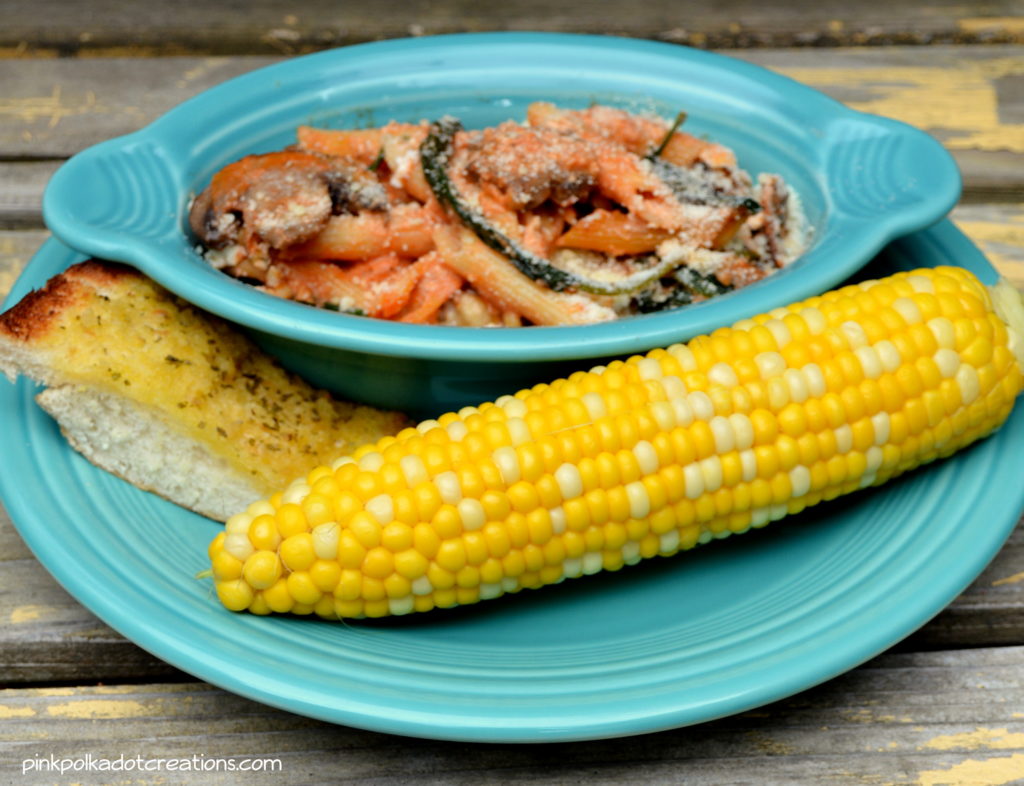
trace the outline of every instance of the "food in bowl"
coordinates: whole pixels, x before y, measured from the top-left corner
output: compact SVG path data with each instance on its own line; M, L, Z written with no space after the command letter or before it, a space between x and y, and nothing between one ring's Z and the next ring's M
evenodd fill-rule
M229 518L209 547L216 593L228 610L343 618L400 615L468 604L669 555L774 521L820 502L886 481L962 448L1002 426L1024 387L1024 297L1005 281L987 288L967 269L936 266L843 287L678 344L598 367L430 420L354 451Z
M661 118L601 105L570 111L542 101L529 106L525 123L510 121L478 130L466 130L454 119L353 130L297 129L297 144L283 151L248 156L223 167L191 204L189 223L212 265L271 294L325 308L401 322L480 326L584 324L688 305L752 284L793 261L806 248L807 235L799 198L779 175L763 173L754 178L739 166L731 149L686 133Z

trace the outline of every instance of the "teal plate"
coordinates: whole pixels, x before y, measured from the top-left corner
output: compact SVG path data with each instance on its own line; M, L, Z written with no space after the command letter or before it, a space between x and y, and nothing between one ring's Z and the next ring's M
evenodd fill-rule
M279 708L341 724L419 737L498 742L568 741L637 734L706 721L778 700L849 670L913 632L955 598L997 553L1024 507L1018 452L1024 438L1024 410L1018 407L999 433L951 458L882 487L829 503L777 524L678 556L454 610L386 621L343 624L296 618L264 618L230 613L219 606L207 581L193 577L207 567L205 552L219 525L134 488L89 464L66 445L54 424L34 403L31 384L0 382L0 496L22 536L42 563L75 598L115 629L153 654L212 684ZM890 245L865 271L866 276L940 263L964 265L992 283L996 274L974 246L947 221ZM11 302L82 256L50 240L30 263L11 294Z
M928 226L945 216L959 197L961 180L952 156L931 136L897 121L851 110L819 92L776 73L732 58L669 44L610 37L520 33L420 37L352 46L292 59L233 79L190 99L136 133L103 142L73 157L55 173L44 194L43 211L48 227L68 246L99 257L130 263L188 301L248 328L259 342L312 383L379 406L419 412L479 403L505 393L514 385L562 375L566 363L644 351L825 290L854 273L891 239ZM540 99L579 109L595 101L672 118L682 109L688 113L685 130L729 145L748 172L779 172L800 196L813 234L810 249L794 263L753 285L687 308L588 326L501 330L412 325L345 315L275 298L213 269L197 252L186 225L189 200L219 168L245 154L277 150L294 143L297 124L345 128L456 115L472 128L524 117L529 104Z

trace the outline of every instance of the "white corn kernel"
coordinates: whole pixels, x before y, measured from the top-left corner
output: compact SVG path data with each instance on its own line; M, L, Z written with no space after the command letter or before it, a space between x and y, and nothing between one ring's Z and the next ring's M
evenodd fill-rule
M867 346L869 343L868 338L864 330L858 323L851 321L847 321L840 324L840 330L846 339L851 350L855 350L861 347Z
M474 498L463 498L457 503L456 507L460 517L463 528L467 531L474 531L483 528L486 523L486 514L481 502Z
M784 371L783 378L788 387L791 400L798 404L804 403L807 399L809 395L808 386L804 375L801 370L791 368Z
M420 422L414 428L422 434L426 434L428 432L441 427L437 420L433 419L428 419Z
M239 560L244 561L255 552L255 548L249 539L247 534L241 533L234 533L226 535L224 542L224 551Z
M792 497L797 498L802 497L810 491L811 483L811 474L809 468L803 465L797 465L791 469L789 473L792 489Z
M554 477L558 486L563 499L567 500L578 497L583 494L583 487L582 478L576 465L568 462L562 464L555 470Z
M636 564L641 560L641 556L639 543L633 541L629 541L623 545L622 550L623 560L625 564L630 565Z
M725 362L719 362L714 365L708 370L707 374L709 382L719 385L730 387L738 385L739 381L733 368Z
M875 436L874 443L879 446L886 444L889 440L891 429L891 419L888 412L883 410L870 417L871 419Z
M663 374L661 366L657 359L652 357L644 357L636 363L640 379L645 380L656 379L660 378Z
M876 343L874 347L884 372L891 373L895 372L900 366L902 362L902 357L897 347L890 340L883 340Z
M825 395L827 391L827 387L821 367L816 363L808 363L802 369L807 386L808 393L810 397L819 398Z
M603 569L603 558L601 552L586 552L582 557L583 574L588 575L592 575L599 572Z
M326 522L313 528L311 533L315 555L320 559L329 560L336 560L338 556L338 546L341 527L335 522Z
M720 458L716 455L703 459L699 463L704 482L704 490L708 493L712 493L716 491L721 487L723 479L723 472Z
M479 590L480 598L486 600L500 597L504 592L500 583L480 583Z
M580 400L585 406L590 417L595 420L606 415L607 411L606 405L603 398L594 390L583 395Z
M684 382L678 376L672 375L666 375L660 379L660 383L666 394L666 398L670 400L687 394L688 390Z
M930 278L920 275L913 275L907 276L906 280L916 292L921 292L934 293L934 286L932 281Z
M754 362L762 379L768 379L782 374L786 368L786 363L783 357L780 353L773 351L758 352L754 357Z
M974 402L980 394L980 380L976 369L968 363L962 363L956 372L955 379L960 391L963 405L967 406Z
M828 328L828 322L824 315L818 308L812 306L803 308L798 314L804 321L812 335L817 335L822 333Z
M299 504L310 492L310 487L303 481L297 481L292 483L282 495L282 504Z
M268 500L260 500L250 504L245 511L253 518L260 515L272 515L276 512L274 507Z
M732 451L735 447L735 437L730 420L726 416L716 415L708 422L715 442L716 453L720 454Z
M697 499L704 493L704 479L699 465L695 463L691 463L686 465L683 469L684 473L685 487L685 492L688 499Z
M390 614L398 616L411 613L415 610L414 599L411 595L406 597L388 599L388 606Z
M330 466L335 471L348 464L356 463L354 459L350 456L346 455L347 456L342 456L332 462Z
M673 529L661 535L659 539L659 553L666 555L673 554L678 550L680 543L680 535L678 529Z
M943 378L950 378L955 375L960 365L960 358L957 352L952 349L943 347L938 349L934 354L933 358Z
M955 329L951 321L946 317L939 316L931 319L926 323L940 347L949 348L954 348L956 343L955 333Z
M701 420L709 421L715 414L714 406L712 401L708 394L702 391L695 391L687 394L687 399L695 418Z
M921 322L923 318L919 308L915 302L909 298L905 297L896 298L890 306L905 320L908 325L912 325Z
M755 439L754 429L749 417L745 414L741 413L734 413L728 416L734 438L735 449L741 451L746 449L752 447Z
M522 418L518 417L510 417L504 422L509 433L511 444L516 446L532 441L532 435L528 426Z
M683 427L688 426L694 422L694 414L685 393L684 395L670 399L670 403L672 407L675 418L676 424Z
M504 483L508 485L518 482L521 478L521 468L519 462L518 455L513 447L507 446L503 446L496 449L492 452L492 458L500 472Z
M413 453L402 457L399 462L399 466L403 473L407 484L411 488L419 483L429 479L429 474L421 458Z
M565 532L567 525L567 518L563 507L557 506L549 510L549 514L553 533L559 535Z
M579 558L566 558L562 565L563 573L567 578L577 578L583 574L583 561Z
M383 525L391 523L394 519L394 505L392 496L389 494L380 494L368 500L364 504L365 510L371 514L379 523Z
M422 596L431 594L433 591L433 586L429 579L424 575L417 578L411 582L411 590L413 595Z
M449 470L435 475L434 482L444 503L455 505L462 499L462 491L460 482L457 474L453 471Z
M684 344L676 344L669 347L668 351L677 361L682 369L687 372L697 370L698 365L692 351Z
M672 405L669 401L656 401L648 404L648 411L658 424L658 428L662 431L668 431L672 429L676 426L676 420Z
M744 449L739 454L742 470L742 480L749 483L757 477L757 470L756 455L753 449Z
M454 420L446 428L449 438L454 442L460 442L465 438L468 433L468 428L462 420Z
M633 481L626 484L624 488L630 507L630 516L635 519L644 519L650 512L650 498L646 488L641 481Z
M849 453L853 446L853 435L851 426L848 424L844 424L835 430L837 452L841 454Z
M496 403L505 411L508 417L522 417L527 413L528 409L524 401L514 396L507 395L501 397Z
M230 517L225 524L225 532L228 534L246 534L252 521L255 516L247 512L236 514Z
M640 440L634 446L632 450L637 460L642 475L649 475L658 471L659 467L659 462L657 453L652 444L646 440Z
M866 379L876 379L880 377L883 371L882 363L876 350L871 346L862 346L855 349L854 353L860 363Z
M767 385L769 404L774 411L779 411L790 402L790 396L789 387L783 378L776 377L769 380Z

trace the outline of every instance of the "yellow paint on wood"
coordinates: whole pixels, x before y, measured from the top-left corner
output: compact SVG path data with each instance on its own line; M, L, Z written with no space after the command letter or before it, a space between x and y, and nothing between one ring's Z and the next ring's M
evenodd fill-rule
M997 580L992 582L992 586L999 586L1018 583L1024 581L1024 572L1020 572Z
M968 17L957 20L957 26L961 31L971 34L989 34L997 32L1007 33L1015 36L1024 34L1024 18L1018 17Z
M916 786L1002 786L1006 784L1019 783L1024 776L1024 754L1014 754L1013 756L993 758L982 760L968 759L948 769L921 771L917 774Z
M970 750L1024 748L1024 733L1011 733L1007 728L993 729L978 727L976 731L937 736L923 745L921 749L949 750L962 749Z
M0 719L7 719L21 717L30 717L36 715L35 710L27 706L16 706L0 705Z
M139 717L151 714L151 710L144 704L136 700L90 699L85 699L47 706L47 713L52 716L82 720L97 719L121 719Z
M15 607L9 614L8 621L13 624L18 624L36 621L44 617L53 615L57 611L54 607L34 604Z
M846 101L853 108L898 119L936 134L949 149L1005 150L1024 153L1024 123L1002 123L999 115L998 98L993 81L999 78L1024 74L1024 58L997 58L983 61L960 61L949 67L926 67L910 66L837 68L823 67L782 69L788 76L822 90L835 92L841 89L855 89L868 97Z
M28 124L34 124L40 121L45 121L48 128L55 128L64 118L88 113L105 112L104 107L98 103L94 92L86 91L84 98L77 101L69 101L63 96L60 85L54 85L49 95L34 97L0 98L0 119L6 118Z
M1024 289L1024 211L1005 215L1000 221L954 219L957 226L977 244L999 273L1020 289Z

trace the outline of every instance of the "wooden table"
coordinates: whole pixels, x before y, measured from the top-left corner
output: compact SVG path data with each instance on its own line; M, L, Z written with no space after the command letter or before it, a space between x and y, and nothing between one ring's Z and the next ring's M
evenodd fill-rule
M1019 528L991 565L949 608L893 650L840 678L774 705L706 725L615 741L531 746L474 745L423 741L337 727L261 706L192 679L147 654L105 626L66 594L32 556L0 508L0 783L234 783L231 773L21 774L25 759L93 757L272 757L281 761L280 772L247 774L244 783L345 783L832 784L1024 784L1024 531ZM0 296L46 236L39 201L46 181L63 159L89 145L139 127L187 97L235 75L298 53L375 38L469 30L522 29L612 33L715 48L785 73L856 107L903 119L936 135L957 158L965 178L964 196L951 216L1009 279L1024 284L1024 4L1003 0L973 6L949 0L851 3L823 0L794 10L781 0L726 0L701 7L661 0L633 8L621 3L577 0L550 12L551 4L525 0L489 4L388 0L365 4L244 2L140 4L111 0L84 3L6 0L0 44Z

